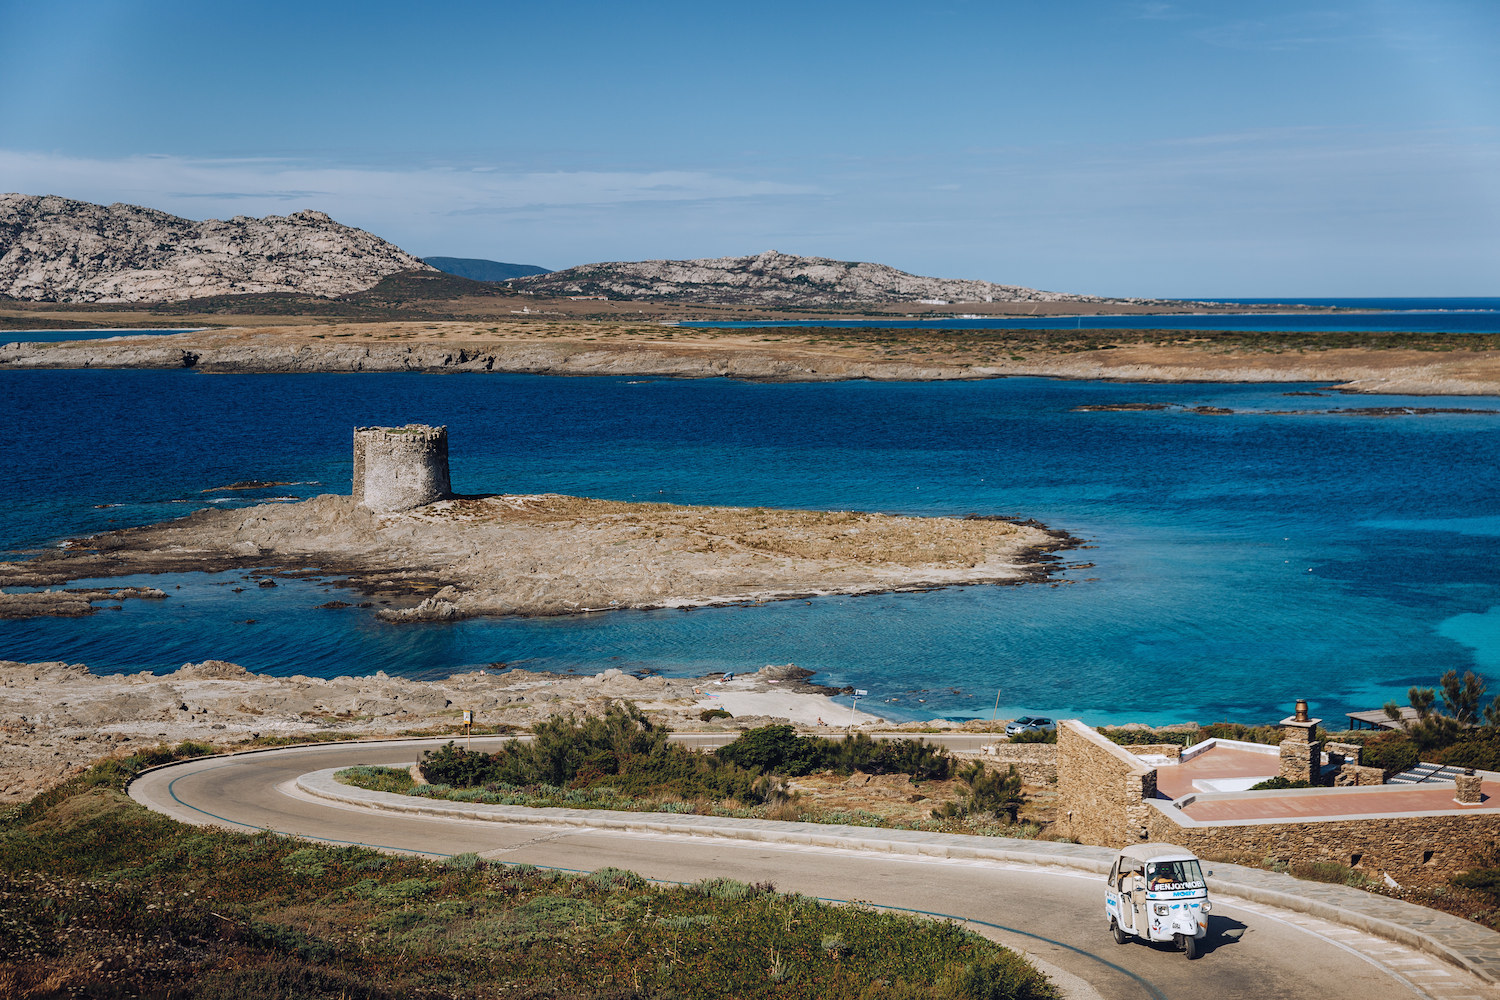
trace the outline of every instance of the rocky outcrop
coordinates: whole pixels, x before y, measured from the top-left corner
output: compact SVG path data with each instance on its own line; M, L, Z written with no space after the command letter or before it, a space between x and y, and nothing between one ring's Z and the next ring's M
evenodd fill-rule
M121 204L103 206L58 197L0 193L0 296L32 301L69 302L167 302L218 295L286 292L335 297L369 289L389 274L410 270L432 271L428 264L370 233L339 224L321 212L301 211L285 217L192 221L148 208Z
M0 344L0 368L194 368L205 372L287 374L321 372L463 372L563 375L644 375L689 378L729 377L766 381L830 381L864 379L900 381L983 378L994 374L960 365L786 354L769 351L739 350L716 353L659 345L564 342L493 343L473 348L459 348L440 342L390 343L278 343L225 338L211 342L196 334L111 338L107 340Z
M77 589L11 593L0 591L0 619L14 619L46 616L57 617L85 617L97 611L94 603L107 601L122 602L127 599L165 599L167 595L159 589L148 587L128 587L115 589Z
M590 264L512 281L512 287L542 295L594 295L617 299L706 303L798 306L843 303L915 302L1068 301L1092 302L1136 300L1110 300L979 281L920 277L880 264L791 255L770 251L758 255L726 258Z

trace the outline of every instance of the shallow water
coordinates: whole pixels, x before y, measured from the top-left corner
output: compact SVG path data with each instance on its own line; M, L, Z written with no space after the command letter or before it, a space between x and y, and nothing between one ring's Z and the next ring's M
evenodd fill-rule
M423 421L449 425L454 489L463 492L556 492L612 498L939 514L1023 514L1086 539L1059 586L981 587L690 611L623 612L564 619L497 619L415 627L379 624L367 609L315 609L343 592L296 581L265 590L234 575L142 578L170 592L167 602L135 602L86 618L0 622L0 657L88 662L95 670L163 669L214 656L273 673L438 675L490 661L556 669L647 668L682 674L796 661L827 682L870 689L865 706L898 717L990 714L999 691L1001 712L1075 713L1091 720L1278 719L1303 695L1324 715L1375 707L1450 668L1475 668L1500 684L1500 415L1280 416L1266 411L1407 405L1500 410L1500 399L1284 395L1316 386L1118 384L1020 379L946 383L749 384L729 381L438 375L211 376L188 371L0 372L0 429L28 446L10 450L1 541L8 550L48 547L63 536L179 516L196 507L348 491L352 426ZM1137 402L1220 406L1249 412L1213 417L1183 411L1075 412L1075 406ZM203 493L245 479L286 484L248 491Z

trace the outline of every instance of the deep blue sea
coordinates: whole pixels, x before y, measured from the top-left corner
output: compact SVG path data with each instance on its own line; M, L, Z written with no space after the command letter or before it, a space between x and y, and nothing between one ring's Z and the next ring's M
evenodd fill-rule
M868 510L927 515L1020 514L1085 538L1058 586L964 587L926 593L791 601L759 606L402 626L377 623L367 609L315 610L337 592L313 582L232 591L241 575L142 578L170 592L166 602L131 601L88 618L0 621L0 658L85 662L98 672L168 668L217 657L270 673L440 675L484 663L593 671L612 666L687 674L795 661L826 682L870 689L866 706L896 718L975 715L1031 713L1076 714L1090 720L1276 720L1302 695L1324 716L1376 706L1450 669L1475 669L1500 686L1500 398L1338 396L1309 385L1153 385L1019 379L937 383L758 384L731 381L471 375L215 375L186 371L5 371L0 371L0 429L6 441L0 547L15 552L51 547L65 536L180 516L197 507L349 491L351 427L417 421L449 425L454 488L461 492L555 492L630 500ZM1388 405L1479 408L1485 413L1379 417L1268 412ZM1246 412L1214 417L1184 411L1076 412L1077 406L1142 402L1218 406ZM247 479L288 483L256 492L204 492Z

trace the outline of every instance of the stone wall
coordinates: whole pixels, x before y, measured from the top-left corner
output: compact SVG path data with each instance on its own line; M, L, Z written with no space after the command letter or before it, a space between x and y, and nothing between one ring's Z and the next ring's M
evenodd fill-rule
M408 510L451 497L446 428L412 424L397 428L361 427L353 429L353 496L360 505L374 511L393 512Z
M1116 847L1148 838L1151 809L1147 801L1156 795L1156 771L1138 757L1076 720L1066 720L1058 724L1057 767L1058 803L1057 832L1086 844Z
M1272 859L1297 863L1330 862L1353 868L1377 881L1386 873L1403 885L1420 886L1440 884L1450 876L1470 868L1474 853L1500 840L1500 813L1374 816L1343 820L1183 826L1176 823L1171 805L1161 803L1152 809L1149 824L1151 838L1178 844L1201 856L1229 860L1237 858Z
M1057 781L1057 744L1019 744L997 743L985 748L981 754L962 754L967 759L979 759L986 764L1003 771L1013 764L1024 781L1032 785L1049 784Z
M1180 744L1163 743L1161 744L1138 744L1121 746L1125 751L1136 756L1157 755L1166 757L1175 760L1180 758L1184 748Z

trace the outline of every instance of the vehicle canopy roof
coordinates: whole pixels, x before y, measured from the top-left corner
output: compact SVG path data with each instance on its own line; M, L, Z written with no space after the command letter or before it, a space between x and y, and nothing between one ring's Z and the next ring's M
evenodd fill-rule
M1121 857L1141 862L1169 860L1199 860L1192 852L1179 846L1167 843L1128 844L1119 851Z

